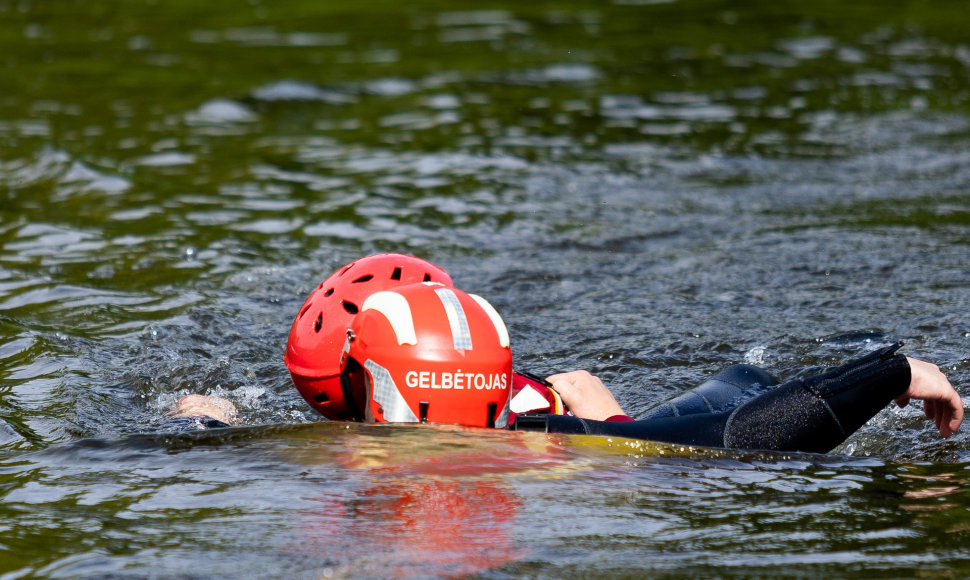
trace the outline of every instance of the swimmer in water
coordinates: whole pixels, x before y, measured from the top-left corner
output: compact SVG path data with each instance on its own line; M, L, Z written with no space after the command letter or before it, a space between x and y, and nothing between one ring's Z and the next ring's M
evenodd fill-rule
M708 413L684 414L676 417L661 406L661 413L647 413L648 418L635 421L626 415L603 381L586 371L574 371L552 375L546 380L576 416L592 420L582 432L590 434L607 434L707 446L825 452L838 445L890 402L904 408L912 400L922 400L925 417L934 422L941 436L948 437L956 433L963 421L963 401L937 365L895 353L902 344L896 344L815 377L791 381L775 387L754 389L751 397L735 406L725 405ZM678 397L690 405L689 394ZM603 427L614 422L626 424L613 427Z
M936 365L909 357L905 357L910 368L911 380L905 392L893 400L902 409L913 399L924 401L924 413L927 418L934 421L941 435L946 438L958 431L963 419L963 407L961 399L946 377ZM565 403L577 416L597 420L627 416L604 383L597 377L584 370L553 374L546 379L563 399Z
M547 384L512 373L507 331L497 312L482 299L457 290L444 270L411 256L386 254L363 258L340 269L312 292L291 327L285 360L298 391L313 408L330 419L375 422L426 422L569 433L611 435L705 446L826 452L840 443L892 400L903 407L912 399L924 400L924 411L945 438L957 431L964 411L960 397L935 365L897 354L900 344L888 347L825 373L776 386L764 370L737 364L704 385L636 421L627 416L603 382L584 370L550 375ZM208 415L203 400L177 411L183 416ZM521 391L528 391L539 404L521 403Z
M236 424L238 417L238 412L235 406L228 400L222 397L210 395L190 394L179 399L174 403L166 415L170 422L166 427L175 425L188 429L204 429L226 427Z

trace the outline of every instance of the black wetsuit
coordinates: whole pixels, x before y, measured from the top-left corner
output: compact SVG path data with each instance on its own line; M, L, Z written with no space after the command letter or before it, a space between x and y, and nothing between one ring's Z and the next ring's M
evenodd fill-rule
M220 420L205 416L193 416L183 417L166 417L160 418L143 427L139 432L142 433L168 433L187 432L230 427L230 425Z
M615 436L697 446L788 451L826 452L840 444L867 421L907 389L910 382L910 368L905 356L896 353L903 344L897 343L819 375L790 381L776 386L773 378L760 368L748 365L736 365L726 369L702 385L649 411L638 420L622 422L586 420L571 416L540 414L519 414L510 429L561 433Z

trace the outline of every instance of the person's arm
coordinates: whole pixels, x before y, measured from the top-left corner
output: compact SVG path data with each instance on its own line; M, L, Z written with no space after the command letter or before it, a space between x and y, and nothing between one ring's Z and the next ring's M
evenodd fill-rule
M948 437L958 430L963 420L963 404L959 395L936 365L907 357L910 369L910 380L907 389L894 400L900 406L904 406L912 399L924 400L924 411L927 417L935 422L942 437ZM612 394L600 379L586 371L574 371L553 375L547 378L562 398L568 409L578 418L602 421L624 413Z
M604 421L614 417L626 415L610 391L599 378L584 370L555 374L546 378L553 388L561 397L566 407L577 417L585 419Z

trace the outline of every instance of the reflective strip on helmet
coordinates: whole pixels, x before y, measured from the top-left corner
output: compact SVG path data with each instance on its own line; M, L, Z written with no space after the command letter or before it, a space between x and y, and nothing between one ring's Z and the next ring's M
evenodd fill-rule
M363 364L372 377L372 393L371 398L382 407L384 420L388 422L418 422L418 418L414 414L398 390L389 371L369 359Z
M361 311L376 310L385 316L395 333L399 345L409 344L416 345L417 341L411 309L406 299L398 293L390 291L382 291L371 295L364 302Z
M510 396L506 401L506 402L499 416L495 422L495 428L505 428L508 426L508 422L510 413Z
M471 335L466 317L463 309L455 293L451 289L442 288L435 291L444 306L451 329L455 350L472 350L472 342Z
M468 295L477 302L485 311L491 320L495 328L499 338L500 345L504 348L508 348L510 344L510 337L506 325L499 314L490 303L480 296L473 294Z

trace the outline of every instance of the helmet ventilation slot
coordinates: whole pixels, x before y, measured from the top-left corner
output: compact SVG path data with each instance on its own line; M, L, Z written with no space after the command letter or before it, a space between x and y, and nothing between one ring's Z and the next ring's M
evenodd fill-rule
M319 333L322 327L323 319L322 312L321 312L316 319L314 325L314 330Z
M312 303L308 303L304 305L304 306L301 310L297 318L301 319L312 306Z
M399 281L400 279L401 281L402 273L402 268L400 267L395 267L390 277L390 279Z
M341 304L344 309L348 314L355 315L359 312L358 306L348 301L342 301Z
M356 279L351 283L359 283L366 282L372 279L373 279L374 275L369 274Z

